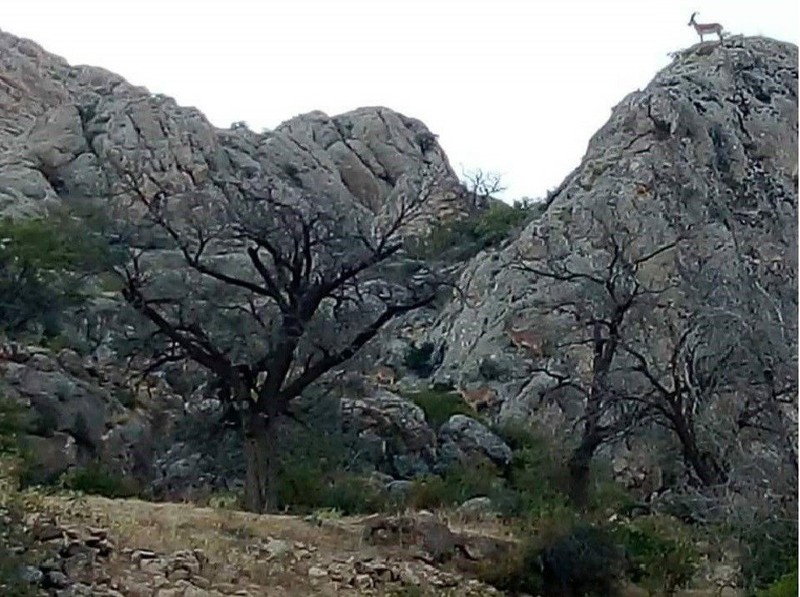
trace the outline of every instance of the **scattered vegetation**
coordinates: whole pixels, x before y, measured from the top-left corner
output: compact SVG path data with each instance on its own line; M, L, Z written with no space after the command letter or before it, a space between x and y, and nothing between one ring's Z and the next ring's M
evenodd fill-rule
M430 376L435 368L434 357L435 345L430 342L423 342L419 347L413 345L408 348L405 355L404 363L407 368L423 378Z
M8 398L0 394L0 458L11 455L17 455L20 450L18 435L25 430L27 422L26 410L22 406Z
M462 414L478 419L478 415L457 392L434 389L427 389L416 392L406 392L402 395L416 404L424 411L427 422L432 428L437 429L451 417L456 414Z
M485 249L496 246L520 231L524 225L536 216L540 209L536 203L526 202L516 202L512 205L496 203L487 209L475 215L459 220L442 223L435 227L426 238L416 240L410 250L416 257L456 262L468 259Z
M39 218L16 221L10 219L0 220L0 329L8 335L15 336L23 332L37 331L45 338L56 337L61 330L66 310L84 302L86 296L84 282L87 275L101 270L114 260L115 254L101 238L88 232L81 220L71 217L67 213L58 211Z
M798 594L798 578L797 565L795 561L795 571L786 574L778 580L773 583L766 589L758 592L758 597L796 597Z
M473 497L484 496L492 497L500 493L503 489L503 481L495 467L487 462L481 462L474 466L465 466L455 467L442 476L431 475L415 481L407 496L406 505L414 509L432 510L456 506L461 503Z
M756 589L762 589L779 587L794 575L796 580L798 552L798 529L796 523L788 520L763 518L752 521L738 529L730 529L730 533L738 537L744 549L744 556L742 560L742 573L747 586Z
M524 543L517 554L499 566L486 567L481 572L481 579L503 590L515 593L521 592L550 596L576 595L605 597L616 594L624 571L623 552L605 528L582 524L553 535L542 534Z
M66 489L92 495L98 495L110 498L126 498L135 497L140 494L140 489L136 481L132 478L111 473L99 463L94 463L87 466L70 471L64 474L61 479L61 485Z
M670 518L647 517L620 524L615 530L615 538L624 548L628 565L627 575L631 580L649 591L650 595L674 595L677 590L688 585L695 573L699 561L699 557L691 533L674 519Z

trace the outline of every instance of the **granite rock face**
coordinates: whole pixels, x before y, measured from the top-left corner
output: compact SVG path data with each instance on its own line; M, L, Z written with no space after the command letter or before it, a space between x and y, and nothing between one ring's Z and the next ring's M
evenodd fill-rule
M441 426L438 433L438 439L440 447L440 456L439 467L443 472L456 465L462 465L466 466L474 464L482 459L487 460L502 468L510 464L512 457L512 452L509 446L499 437L480 422L464 415L456 414Z
M443 360L435 378L462 386L481 381L492 385L503 400L503 414L527 416L536 409L538 418L554 423L572 418L568 403L555 410L536 401L550 381L534 371L549 359L547 352L516 342L508 327L512 323L525 332L536 330L545 345L557 339L562 330L558 313L531 321L530 311L553 291L552 286L511 266L521 257L546 261L553 245L599 263L602 256L590 215L600 209L612 210L618 232L640 232L642 237L666 237L679 231L702 229L691 250L696 255L714 255L723 269L748 268L766 291L783 305L790 329L796 318L792 313L797 280L797 46L764 38L731 38L721 46L699 45L677 54L644 90L631 93L613 109L609 121L592 138L582 162L549 198L545 213L530 224L514 242L504 248L479 254L466 268L460 281L469 300L453 302L447 307L427 339L443 349Z
M467 197L436 139L423 123L383 107L361 108L332 118L319 111L292 118L271 131L256 133L237 123L227 130L214 128L196 108L178 106L173 99L127 83L122 77L99 68L84 66L74 67L31 42L0 31L2 80L0 95L0 211L11 214L34 213L43 202L72 197L104 197L123 183L114 167L134 166L150 179L175 191L186 191L232 179L243 180L254 176L273 177L329 200L354 201L376 214L390 208L400 194L407 191L408 182L425 167L440 168L444 173L432 207L431 217L454 217L469 210Z
M142 386L137 389L116 367L101 367L67 349L56 353L37 347L16 347L14 354L0 361L3 383L4 398L27 409L26 423L22 440L30 455L30 480L34 482L50 482L72 469L99 460L112 474L127 475L146 483L151 475L151 464L157 443L155 435L168 429L182 410L181 400L160 387L158 404L152 400L152 388Z

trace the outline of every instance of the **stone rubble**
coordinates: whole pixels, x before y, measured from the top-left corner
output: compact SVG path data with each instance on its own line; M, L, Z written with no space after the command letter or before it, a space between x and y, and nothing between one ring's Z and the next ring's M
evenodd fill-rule
M26 525L35 544L48 554L37 566L27 565L20 572L21 577L50 597L193 597L258 596L280 590L280 586L256 584L243 573L230 566L211 561L202 549L189 549L163 553L144 548L118 548L106 529L87 526L78 527L64 525L51 515L35 514L28 517ZM267 578L284 579L288 573L308 584L310 594L382 595L408 587L419 587L428 594L475 595L502 595L499 591L454 571L440 569L434 563L455 557L482 558L498 557L498 543L488 539L482 550L475 541L451 532L447 526L430 515L418 517L373 517L365 522L364 536L369 544L382 542L376 538L381 533L385 543L394 543L398 533L407 533L406 539L419 540L420 554L410 559L399 554L386 555L360 552L334 556L322 554L315 545L273 537L253 541L251 555L265 572Z

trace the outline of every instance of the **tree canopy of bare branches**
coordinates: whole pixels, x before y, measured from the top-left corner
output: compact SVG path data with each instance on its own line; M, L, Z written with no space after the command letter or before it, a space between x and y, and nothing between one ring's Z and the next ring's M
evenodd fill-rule
M265 511L275 506L274 424L309 386L350 359L395 318L433 302L444 279L421 262L405 255L403 233L418 215L434 188L436 172L420 174L415 187L378 221L364 207L333 202L324 197L310 196L277 181L219 181L206 189L175 193L135 172L125 171L124 218L116 217L118 233L130 248L128 260L116 270L122 281L122 296L146 325L129 331L134 336L147 339L147 350L138 354L148 372L171 363L191 360L212 374L224 397L240 408L246 464L246 506L253 511Z
M534 241L529 255L521 252L513 266L529 275L538 288L535 309L538 316L558 322L556 357L542 361L535 372L551 379L548 395L565 394L583 404L579 438L569 460L572 499L579 505L586 504L592 459L600 446L654 424L668 430L678 442L689 477L701 486L710 487L730 482L732 452L750 450L755 432L770 436L769 444L786 443L787 465L796 472L796 452L785 438L791 436L780 414L782 406L793 402L796 392L796 359L792 354L791 306L778 293L765 291L757 277L735 263L720 261L731 256L715 254L706 229L682 230L675 226L649 226L619 217L611 206L585 210L582 232L592 239L591 247L576 247L554 221Z

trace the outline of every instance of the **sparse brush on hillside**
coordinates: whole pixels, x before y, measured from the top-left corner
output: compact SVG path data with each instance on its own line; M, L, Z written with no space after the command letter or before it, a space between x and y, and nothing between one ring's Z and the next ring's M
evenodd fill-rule
M90 233L80 220L69 216L65 211L57 211L31 220L0 220L0 330L11 337L26 332L37 332L48 338L55 337L61 329L67 310L84 302L87 295L86 276L107 266L114 258L104 240Z
M427 237L413 240L409 249L412 254L425 259L451 262L464 261L485 249L497 246L517 233L530 221L539 215L543 208L540 203L516 202L512 205L497 203L481 212L463 219L438 224Z
M461 395L453 391L444 391L433 389L427 389L414 392L403 392L402 395L416 404L424 411L426 420L435 431L452 416L456 414L463 414L475 418L479 418L477 414L466 402Z

